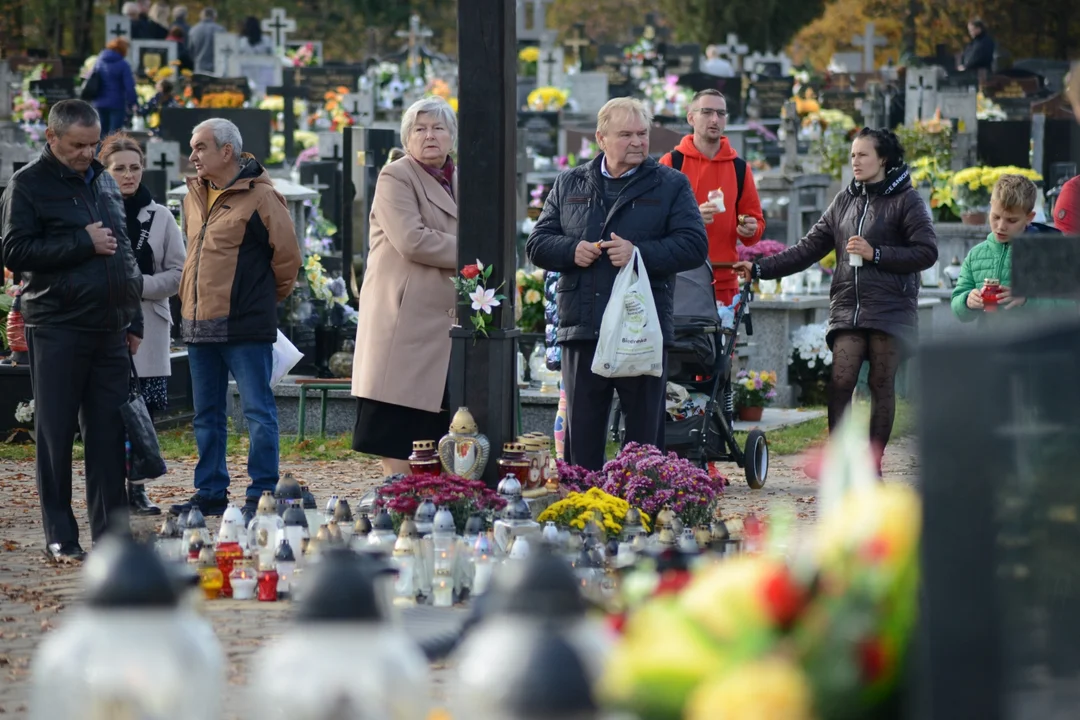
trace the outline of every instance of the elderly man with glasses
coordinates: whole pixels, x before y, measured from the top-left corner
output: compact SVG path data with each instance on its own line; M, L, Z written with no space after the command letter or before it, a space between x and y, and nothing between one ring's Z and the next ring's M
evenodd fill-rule
M709 242L709 259L713 265L714 287L717 300L728 306L738 292L738 280L731 266L737 259L737 241L748 247L762 239L765 226L758 195L751 171L744 160L739 157L724 135L728 117L726 98L716 89L705 89L695 95L688 111L687 119L694 132L684 137L675 150L661 157L660 163L681 171L688 177L705 224Z

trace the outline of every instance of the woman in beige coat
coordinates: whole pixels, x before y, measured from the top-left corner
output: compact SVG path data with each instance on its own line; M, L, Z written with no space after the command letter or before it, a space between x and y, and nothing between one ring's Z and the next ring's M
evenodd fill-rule
M170 354L172 317L168 299L177 293L186 252L180 229L168 208L156 202L141 181L145 160L142 149L134 139L124 133L116 133L106 138L99 152L99 159L116 182L124 199L128 235L139 267L143 275L142 310L144 325L143 339L134 358L134 364L140 379L141 390L151 415L162 415L167 408L167 386L171 370ZM148 499L144 485L128 484L128 495L132 513L138 515L159 515L161 510Z
M378 177L370 218L369 257L359 298L359 313L351 393L359 398L353 441L354 450L381 457L385 474L409 473L407 460L414 440L438 440L449 428L446 386L451 347L449 332L454 321L456 297L450 278L457 273L457 179L450 154L458 129L454 112L443 99L435 97L418 100L402 115L401 138L407 156L386 165Z

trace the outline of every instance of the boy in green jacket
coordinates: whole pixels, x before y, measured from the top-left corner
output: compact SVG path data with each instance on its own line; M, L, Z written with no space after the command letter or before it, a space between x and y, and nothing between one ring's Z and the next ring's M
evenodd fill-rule
M992 230L986 240L972 248L964 260L951 299L951 306L955 315L963 322L975 320L988 312L1002 311L1009 312L1021 307L1036 308L1059 308L1076 305L1070 301L1029 299L1011 296L1011 239L1026 232L1043 233L1057 233L1055 229L1039 223L1032 223L1038 189L1032 181L1020 175L1001 175L992 191L989 220Z

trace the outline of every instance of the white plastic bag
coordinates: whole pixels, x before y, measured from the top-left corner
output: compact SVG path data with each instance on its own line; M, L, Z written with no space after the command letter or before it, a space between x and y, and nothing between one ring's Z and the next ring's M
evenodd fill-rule
M279 329L276 340L272 347L273 362L270 383L271 387L275 386L304 356Z
M597 346L591 368L593 373L606 377L662 376L663 337L647 273L639 251L636 247L631 261L620 270L613 285L611 296L603 314Z

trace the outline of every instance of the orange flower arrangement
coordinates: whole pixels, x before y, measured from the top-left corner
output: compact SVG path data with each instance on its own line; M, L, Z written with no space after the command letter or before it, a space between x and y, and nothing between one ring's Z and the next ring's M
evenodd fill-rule
M201 100L195 101L196 107L211 108L238 108L243 107L245 100L243 93L237 92L220 92L216 93L207 93L203 95Z

